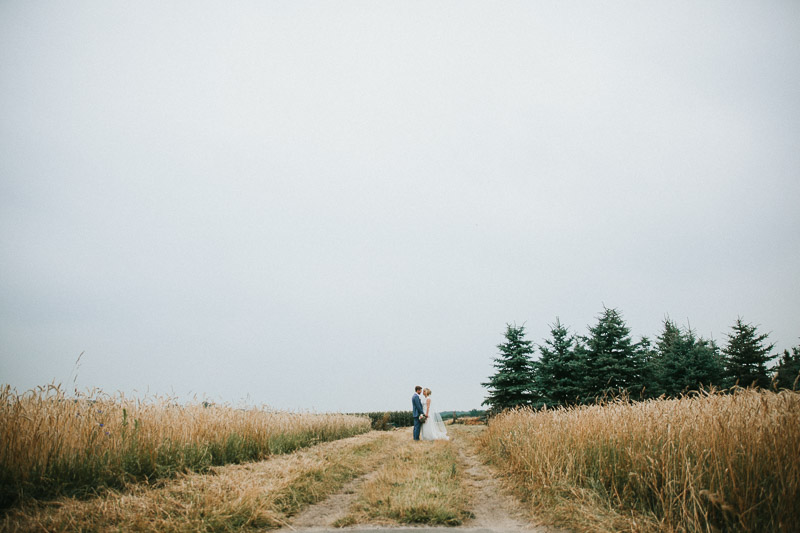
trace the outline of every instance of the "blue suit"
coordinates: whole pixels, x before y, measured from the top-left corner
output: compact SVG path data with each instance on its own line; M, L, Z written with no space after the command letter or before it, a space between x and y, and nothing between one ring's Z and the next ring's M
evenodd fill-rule
M415 393L412 397L412 412L414 428L413 429L413 440L419 440L421 429L422 423L419 419L420 415L424 414L424 410L419 394Z

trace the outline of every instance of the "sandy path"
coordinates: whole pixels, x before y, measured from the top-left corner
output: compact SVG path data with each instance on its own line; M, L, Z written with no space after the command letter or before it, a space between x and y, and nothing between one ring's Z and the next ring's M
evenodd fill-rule
M337 493L323 501L308 507L291 520L290 528L285 528L281 531L293 530L314 531L333 530L333 523L346 515L350 506L355 499L361 486L376 474L377 469L367 474L352 480L348 483Z
M468 437L464 435L456 435L454 440L462 463L464 465L467 482L473 489L473 502L472 511L475 517L462 526L468 528L483 528L498 532L516 533L521 532L550 533L560 533L557 529L532 524L520 502L505 491L491 469L481 461Z
M473 491L472 510L474 517L459 527L447 527L437 528L405 526L392 527L363 524L350 528L335 529L331 525L338 519L346 515L350 506L354 501L361 486L376 474L375 470L348 483L337 493L323 501L309 507L293 518L288 526L279 531L310 531L315 532L353 530L427 530L431 529L440 530L484 531L494 533L566 533L553 528L533 525L527 517L523 507L515 498L504 491L499 480L495 476L490 467L484 465L478 456L472 443L472 437L477 429L458 427L450 432L464 470L467 483Z

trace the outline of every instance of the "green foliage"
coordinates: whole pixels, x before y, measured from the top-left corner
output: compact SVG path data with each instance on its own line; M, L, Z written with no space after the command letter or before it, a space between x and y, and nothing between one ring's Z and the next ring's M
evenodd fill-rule
M643 399L653 398L658 396L657 373L656 362L658 355L657 349L653 347L651 341L646 337L642 337L639 342L634 345L634 349L638 359L642 365L640 375L642 386L638 399L645 400Z
M769 334L759 334L755 325L745 323L739 317L732 327L732 333L728 334L728 344L724 349L726 373L729 385L737 384L743 387L754 385L763 388L768 388L771 383L766 364L777 356L769 353L774 348L774 344L765 344Z
M576 404L583 393L582 383L575 377L585 375L585 360L575 353L576 338L570 334L568 328L561 324L560 320L557 316L555 323L551 325L550 338L546 339L539 347L541 356L536 365L536 371L535 386L537 395L545 404L553 406Z
M558 318L550 327L550 335L538 347L540 358L534 362L532 343L525 339L525 328L506 324L505 343L498 345L500 352L493 362L497 372L483 386L490 390L483 404L489 406L491 415L508 408L529 406L533 408L567 406L620 396L630 399L646 399L660 396L677 397L684 393L704 389L756 385L763 388L770 387L773 378L775 388L800 388L800 346L785 351L779 363L770 372L766 364L777 355L769 355L774 345L765 343L768 335L759 334L756 327L737 320L724 351L714 341L699 336L689 327L682 328L667 318L654 346L646 336L634 343L631 339L630 331L618 310L605 307L586 336L574 335Z
M413 418L412 411L380 411L378 412L360 413L359 415L369 417L372 424L372 428L378 430L388 430L397 427L408 427L413 426Z
M774 380L776 388L783 388L793 390L800 390L800 346L794 346L791 351L785 350L775 369Z
M589 328L590 336L582 338L585 345L577 351L585 366L584 393L584 401L592 401L597 397L607 394L630 393L636 397L644 385L644 361L642 351L632 343L629 329L626 325L619 311L605 307L595 326Z
M443 420L447 420L452 418L456 419L460 417L481 417L487 414L486 410L473 409L468 411L452 411L440 412Z
M505 334L506 341L496 347L500 350L499 356L495 358L494 367L498 370L488 381L481 384L488 389L488 396L481 405L489 405L492 411L498 412L504 409L531 405L534 398L533 386L534 378L534 366L531 357L533 353L532 342L525 339L525 333L524 326L508 325Z
M651 364L654 376L653 385L659 394L675 397L682 393L714 385L721 386L724 381L724 363L716 343L703 337L697 338L690 328L682 329L669 319L664 320L664 329L658 338L656 355Z

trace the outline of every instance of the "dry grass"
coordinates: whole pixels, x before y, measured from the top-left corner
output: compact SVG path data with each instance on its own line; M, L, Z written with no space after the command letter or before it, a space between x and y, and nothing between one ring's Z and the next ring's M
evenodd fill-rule
M391 433L371 432L365 435L320 445L291 454L274 457L262 462L212 468L210 473L181 475L157 488L138 485L123 493L112 491L102 497L87 499L64 498L46 505L27 505L11 510L0 524L2 531L109 531L161 531L165 532L238 531L281 527L305 506L321 500L340 489L344 483L375 468L393 449Z
M396 446L391 457L361 488L348 514L334 524L339 527L365 523L389 525L399 524L458 525L471 515L469 508L469 495L465 484L461 466L452 442L442 441L428 442L411 440L410 431L396 431L401 440L395 437Z
M730 394L710 394L674 400L657 400L631 404L623 402L605 405L534 412L527 410L507 412L493 419L481 440L482 451L507 474L538 516L580 531L653 531L678 532L749 531L796 531L800 522L800 394L785 391L778 393L748 390Z
M56 386L43 387L20 395L7 386L0 390L0 507L6 507L27 497L49 497L60 494L86 495L105 487L120 488L131 482L168 478L180 472L206 471L212 466L258 460L274 454L286 453L317 443L351 436L369 431L370 423L367 418L335 414L320 415L277 412L264 409L243 409L205 404L179 405L166 399L137 400L95 392L79 397L68 397Z

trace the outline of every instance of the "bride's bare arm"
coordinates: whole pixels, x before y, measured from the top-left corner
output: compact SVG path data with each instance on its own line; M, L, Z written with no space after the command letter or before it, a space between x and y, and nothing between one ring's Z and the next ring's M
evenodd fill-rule
M426 401L426 412L425 416L428 417L431 400L429 397Z

